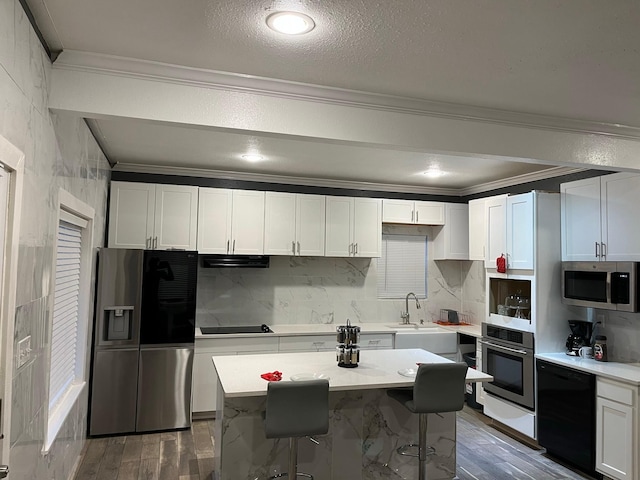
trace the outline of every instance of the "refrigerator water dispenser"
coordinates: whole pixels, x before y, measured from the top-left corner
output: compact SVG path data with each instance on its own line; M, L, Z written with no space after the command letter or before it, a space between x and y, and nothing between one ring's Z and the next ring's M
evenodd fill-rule
M104 308L104 320L103 341L132 340L133 330L133 316L134 306L113 306Z

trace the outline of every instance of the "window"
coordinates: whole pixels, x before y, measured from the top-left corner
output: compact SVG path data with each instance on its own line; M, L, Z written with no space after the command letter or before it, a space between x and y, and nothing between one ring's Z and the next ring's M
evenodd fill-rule
M44 450L48 451L54 439L86 384L86 366L87 338L90 322L90 286L93 209L61 189L60 196L59 215L55 249L55 260L52 299L50 367L49 382L48 422Z
M414 292L418 298L426 298L426 284L427 238L422 235L399 235L383 234L382 239L382 253L377 262L378 278L378 298L403 298L410 292Z

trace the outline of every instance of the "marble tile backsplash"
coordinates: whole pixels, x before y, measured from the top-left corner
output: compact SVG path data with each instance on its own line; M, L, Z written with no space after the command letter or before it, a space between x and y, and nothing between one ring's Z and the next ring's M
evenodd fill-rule
M364 258L296 257L271 256L269 269L248 269L200 268L198 281L197 326L245 324L344 324L348 318L354 323L369 322L395 323L401 321L400 314L405 308L404 299L377 299L377 259ZM436 261L429 260L427 268L427 300L421 300L422 310L416 310L414 302L410 302L411 321L436 321L442 308L455 309L469 314L473 323L479 323L484 311L484 271L482 262ZM385 225L385 233L422 234L431 239L432 227L397 226Z
M11 402L12 407L9 463L13 480L49 479L67 479L72 477L86 438L87 412L87 388L76 403L48 453L42 453L48 403L47 395L50 337L50 301L58 193L61 187L95 209L93 251L103 244L108 186L111 168L82 118L52 113L48 110L48 89L51 76L51 63L18 0L1 0L0 8L0 134L25 154L22 210L18 251L18 270L14 346L27 335L31 335L31 352L26 362L18 368L15 362L12 374L13 391ZM93 311L93 298L89 298L90 310Z

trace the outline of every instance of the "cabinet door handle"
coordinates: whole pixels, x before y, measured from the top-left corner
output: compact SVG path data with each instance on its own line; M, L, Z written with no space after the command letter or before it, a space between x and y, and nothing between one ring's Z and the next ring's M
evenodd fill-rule
M353 244L349 244L349 254L350 256L353 252Z
M150 243L151 237L149 237L145 239L145 248L148 249L150 248Z
M416 211L416 224L419 220L419 211Z
M299 256L300 254L300 242L297 242L297 252Z
M295 256L295 241L292 241L292 252Z
M412 210L412 216L411 221L414 222L414 219L415 211Z
M154 242L153 249L157 249L157 237L158 236L154 237Z
M358 251L358 243L355 243L354 246L354 255L357 255Z
M595 242L595 255L597 259L600 255L599 254L599 243L597 242Z
M229 253L230 241L231 240L227 240L226 252L227 254Z
M235 253L235 244L236 242L234 238L233 242L232 253Z
M602 243L601 244L601 254L602 258L606 258L607 253L606 250L606 244Z

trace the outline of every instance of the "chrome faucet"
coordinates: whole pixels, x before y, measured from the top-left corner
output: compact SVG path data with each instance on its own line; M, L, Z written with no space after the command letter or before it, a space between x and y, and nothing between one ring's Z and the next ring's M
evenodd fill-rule
M410 322L410 317L408 301L410 296L414 296L416 303L416 308L420 310L421 307L420 303L416 295L412 292L411 292L406 295L405 302L405 312L401 312L401 320L402 318L404 324L409 324Z

